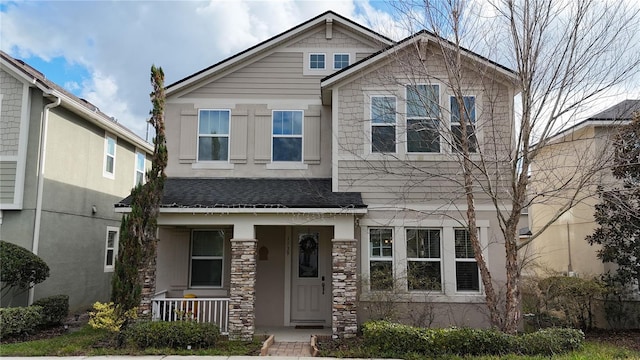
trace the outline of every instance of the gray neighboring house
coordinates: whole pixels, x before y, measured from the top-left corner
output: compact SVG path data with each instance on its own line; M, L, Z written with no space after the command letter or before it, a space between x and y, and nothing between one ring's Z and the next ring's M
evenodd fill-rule
M397 309L401 320L410 322L432 310L433 325L488 326L483 288L464 225L465 197L460 185L459 158L451 139L432 128L434 123L456 131L455 104L445 80L447 76L438 39L424 30L397 43L334 12L329 11L166 87L166 131L169 156L165 194L161 204L156 276L146 283L154 290L152 297L142 300L156 319L174 320L185 316L218 323L229 336L250 339L254 333L276 327L329 327L335 337L354 337L361 322L373 317L380 304ZM514 72L464 49L464 99L475 125L470 131L480 153L498 169L507 164L513 133ZM497 287L505 281L504 248L491 198L477 195L478 232ZM128 197L117 205L119 212L130 212ZM496 186L500 186L500 173L489 175Z
M60 294L70 295L70 311L81 311L90 307L93 302L109 300L114 260L118 250L118 238L121 215L114 212L113 205L129 194L135 184L144 180L144 173L149 166L153 147L85 100L76 97L45 78L42 74L22 61L0 51L0 239L19 245L37 254L48 264L51 270L50 277L31 291L1 299L2 305L23 306L43 297Z

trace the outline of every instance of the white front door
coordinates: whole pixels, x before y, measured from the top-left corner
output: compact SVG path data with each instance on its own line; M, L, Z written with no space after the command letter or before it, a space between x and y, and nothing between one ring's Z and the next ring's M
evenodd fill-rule
M331 247L330 236L324 228L294 228L292 232L291 281L291 322L295 324L311 324L330 325L331 273Z

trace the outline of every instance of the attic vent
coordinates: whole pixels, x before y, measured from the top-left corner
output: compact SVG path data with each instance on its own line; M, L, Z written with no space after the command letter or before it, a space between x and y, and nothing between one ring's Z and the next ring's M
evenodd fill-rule
M332 39L332 24L333 20L331 19L326 19L326 39Z

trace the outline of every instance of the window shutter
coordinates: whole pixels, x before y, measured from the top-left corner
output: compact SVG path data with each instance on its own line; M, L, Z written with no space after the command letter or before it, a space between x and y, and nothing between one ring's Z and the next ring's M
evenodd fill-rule
M320 164L321 138L321 133L320 111L307 110L305 112L303 141L304 145L303 155L304 157L304 162L310 164Z
M272 131L271 127L272 117L272 112L269 110L256 110L255 115L255 151L254 158L256 163L266 163L271 162L271 145Z
M247 144L248 130L247 128L248 114L247 110L233 110L231 115L230 134L230 154L229 158L231 163L247 163Z
M198 136L198 132L197 128L198 124L197 110L193 109L184 109L181 111L180 122L180 132L179 163L193 163L196 159L196 155Z

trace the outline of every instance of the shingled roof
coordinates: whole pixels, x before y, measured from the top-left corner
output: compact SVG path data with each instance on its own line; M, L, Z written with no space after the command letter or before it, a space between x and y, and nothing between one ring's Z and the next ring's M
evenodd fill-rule
M588 120L631 120L635 112L640 112L640 100L625 100L595 115L591 116Z
M332 192L331 179L289 179L209 178L167 178L164 187L164 193L160 207L165 208L346 208L367 208L362 201L361 194L356 192ZM131 203L131 195L115 205L118 207L129 207Z

